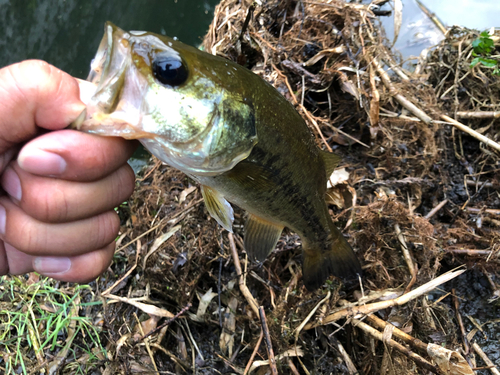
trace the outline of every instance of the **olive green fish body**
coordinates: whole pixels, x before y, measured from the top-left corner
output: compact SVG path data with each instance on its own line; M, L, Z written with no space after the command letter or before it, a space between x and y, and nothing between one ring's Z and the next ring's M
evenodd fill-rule
M230 61L208 54L169 38L142 32L126 32L109 23L105 26L105 35L93 63L89 79L98 86L88 105L88 113L81 130L102 134L140 140L148 150L165 162L183 171L201 183L206 206L210 214L227 230L232 231L233 211L229 201L248 211L249 216L245 225L245 248L251 258L263 261L274 248L285 226L297 232L303 241L303 273L305 286L312 291L321 285L330 274L342 277L350 277L361 273L359 263L352 249L332 221L325 200L327 178L340 159L336 156L319 150L306 124L290 103L269 84L248 70Z
M304 262L309 266L303 272L306 286L312 291L320 286L328 275L333 274L342 277L349 277L360 273L359 264L350 246L333 223L325 202L327 180L326 167L324 157L334 156L319 150L302 118L288 102L272 88L270 93L260 85L260 90L256 91L252 98L256 114L256 127L259 140L248 157L239 163L229 171L217 176L204 176L195 178L203 185L207 186L221 193L224 198L244 209L253 217L262 219L269 224L275 224L276 232L281 234L283 227L288 227L299 234L303 242ZM245 248L253 258L263 261L275 246L279 235L267 242L257 235L257 244L252 238L248 239L248 227L250 223L247 222L245 234Z
M217 176L199 177L198 181L219 191L231 202L262 218L291 228L303 237L315 231L321 231L326 227L324 194L326 190L326 176L325 167L319 151L302 119L289 103L282 97L277 95L273 88L272 95L263 95L254 100L258 141L249 156L229 171Z

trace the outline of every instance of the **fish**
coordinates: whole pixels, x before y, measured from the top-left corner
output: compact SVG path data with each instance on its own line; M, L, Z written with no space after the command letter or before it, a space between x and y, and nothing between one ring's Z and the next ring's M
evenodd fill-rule
M199 183L208 213L223 227L231 233L234 219L232 204L237 205L248 213L244 229L244 249L253 261L263 262L275 248L284 228L288 227L299 235L302 241L302 265L303 281L307 290L313 291L322 286L330 275L352 280L361 274L360 262L349 244L332 220L325 199L328 178L339 163L341 157L320 149L304 120L290 103L269 83L243 66L184 44L173 38L142 31L125 31L108 21L105 25L104 35L95 57L87 80L94 84L95 90L86 101L86 112L73 126L83 131L106 136L117 136L129 139L138 139L148 151L167 164L182 171Z

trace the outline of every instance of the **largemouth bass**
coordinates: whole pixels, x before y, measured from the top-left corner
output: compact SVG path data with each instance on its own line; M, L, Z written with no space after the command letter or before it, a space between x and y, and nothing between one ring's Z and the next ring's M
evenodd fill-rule
M167 37L145 32L126 32L108 22L105 26L105 34L92 65L88 80L96 84L96 90L88 103L85 120L77 126L84 131L109 136L119 136L129 139L137 139L154 155L171 166L179 169L200 183L206 207L213 218L228 231L232 231L233 211L230 202L248 211L244 237L245 250L253 260L263 261L275 247L285 226L298 233L302 239L304 284L308 290L314 290L321 286L330 274L349 279L362 272L359 263L351 247L333 223L325 201L327 179L339 162L339 156L318 149L306 124L290 103L269 84L249 70L228 60L211 55Z

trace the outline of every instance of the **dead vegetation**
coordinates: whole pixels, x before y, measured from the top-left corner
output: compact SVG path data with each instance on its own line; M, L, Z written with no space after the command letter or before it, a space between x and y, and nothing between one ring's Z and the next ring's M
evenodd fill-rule
M205 50L239 62L271 82L301 113L317 139L319 147L341 154L349 180L329 190L332 213L362 262L364 273L362 284L349 289L333 278L316 293L308 293L301 283L300 238L285 231L275 251L261 267L247 262L242 244L244 212L236 210L234 236L223 231L207 213L198 190L187 176L154 160L142 171L134 197L119 209L123 224L114 264L86 296L88 301L102 301L102 305L86 308L86 316L102 316L101 340L108 351L91 365L92 373L115 374L145 373L242 374L449 374L495 373L500 360L498 317L500 232L499 78L482 66L470 67L471 43L478 35L475 31L454 28L448 31L446 40L420 60L415 72L408 72L390 46L369 6L333 0L257 2L222 0L203 45ZM78 350L68 353L57 371L67 374L77 373ZM31 357L32 368L43 368L43 358Z

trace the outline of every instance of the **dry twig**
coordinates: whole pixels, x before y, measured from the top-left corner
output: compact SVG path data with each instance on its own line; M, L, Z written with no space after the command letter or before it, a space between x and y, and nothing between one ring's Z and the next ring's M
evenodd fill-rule
M439 375L443 375L439 368L433 365L419 355L413 352L405 347L399 343L390 338L389 339L385 338L383 334L367 324L357 319L352 320L354 326L359 328L373 337L383 342L387 345L394 348L415 362L420 366L427 370Z
M481 358L486 364L489 368L490 372L494 375L500 375L500 372L495 365L488 357L484 352L479 346L477 343L473 343L472 346L474 350Z
M401 245L402 252L410 272L411 276L411 280L415 280L416 278L416 269L411 256L408 248L406 244L406 241L403 234L400 229L399 224L396 223L394 227L399 241Z
M243 373L243 375L247 375L250 370L251 367L254 359L260 347L264 334L263 330L261 328L261 332L258 340L256 344L245 369Z
M228 233L228 235L231 251L232 256L236 271L238 277L240 290L246 299L256 316L257 317L259 316L258 305L253 296L246 285L245 279L243 275L236 246L234 241L234 237L232 233Z
M379 74L379 75L392 96L404 107L425 123L429 123L433 120L425 113L401 94L398 91L392 83L390 78L388 74L384 70L381 65L375 57L372 61L372 63Z
M492 140L484 136L476 131L457 121L448 116L444 115L441 115L441 118L445 121L463 131L477 139L482 142L486 145L491 147L498 151L500 151L500 144L499 144Z
M433 216L442 208L448 203L448 200L446 199L442 201L428 213L425 217L425 219L429 219Z
M400 306L432 290L438 286L462 274L466 270L462 269L463 270L452 271L448 272L409 292L391 300L378 302L366 305L350 307L336 312L328 316L321 323L312 323L308 324L303 328L306 330L317 327L317 326L329 324L343 318L350 317L356 318L383 309L394 306Z
M269 364L271 371L272 375L278 375L275 358L270 335L264 310L264 309L261 305L259 308L259 315L261 323L262 330L264 334L264 339L268 355Z

